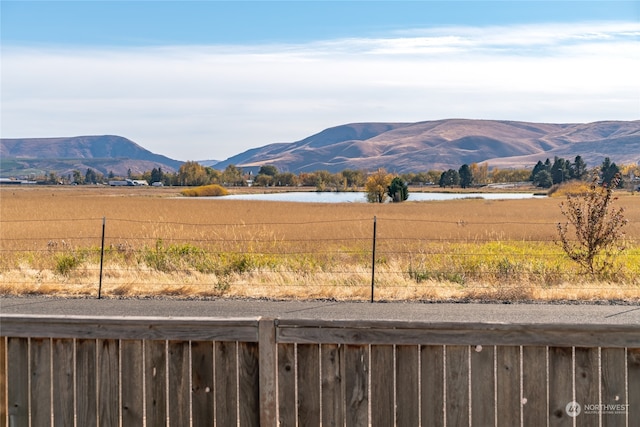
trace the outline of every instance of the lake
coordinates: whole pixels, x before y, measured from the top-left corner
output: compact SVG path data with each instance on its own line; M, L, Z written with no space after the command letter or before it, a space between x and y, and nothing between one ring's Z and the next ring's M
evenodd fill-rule
M332 203L366 203L366 196L364 192L284 192L282 193L266 193L244 194L231 195L219 197L215 197L215 199L230 200L245 200L268 201L291 202ZM537 197L547 197L545 196L539 196L532 193L447 193L425 192L423 193L410 193L407 201L438 201L471 198L481 198L490 200L511 199L525 199Z

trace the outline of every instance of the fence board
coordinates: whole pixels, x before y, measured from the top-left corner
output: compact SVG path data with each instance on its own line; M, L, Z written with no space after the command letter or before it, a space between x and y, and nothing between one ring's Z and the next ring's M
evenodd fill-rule
M447 426L465 426L469 424L469 346L446 346L446 418Z
M371 425L375 427L378 426L390 426L394 425L395 418L394 403L394 349L392 345L375 345L371 347Z
M345 345L345 387L346 409L346 426L361 426L368 425L369 385L368 381L369 365L369 345Z
M625 374L627 362L626 360L625 349L611 348L602 348L601 353L602 389L601 393L603 406L604 405L622 405L627 405L626 397ZM602 420L604 425L613 427L626 425L626 410L614 409L613 408L603 411Z
M120 416L119 412L120 404L119 387L120 383L119 362L119 340L108 339L107 340L97 339L98 359L98 403L99 425L118 425Z
M640 420L640 348L632 348L628 349L628 378L627 382L628 388L628 420Z
M237 426L237 407L238 403L237 394L237 344L233 341L219 341L215 343L215 375L214 373L216 394L215 398L216 406L216 424L222 426Z
M73 425L74 421L74 397L73 393L74 387L73 383L74 375L74 343L72 339L54 339L52 343L52 356L53 366L52 375L53 395L52 397L54 426L66 426Z
M373 321L352 320L290 319L278 319L278 342L299 343L383 344L404 344L475 345L479 343L486 345L536 345L596 347L602 346L623 348L640 346L640 338L637 325L584 325L552 323L493 323L415 322L384 320Z
M497 347L496 353L497 379L496 377L497 387L497 413L500 414L497 419L499 426L514 426L520 424L521 414L520 383L520 348L516 346Z
M192 367L192 399L193 427L197 427L212 426L214 418L214 367L213 355L214 343L210 341L195 341L191 343Z
M141 340L121 340L121 350L122 400L121 408L122 414L122 424L125 426L143 426L143 410L144 405L143 394L144 385L143 372L143 346Z
M444 420L444 347L439 345L426 345L421 347L420 355L421 359L421 419L423 425L437 427L445 425Z
M76 409L77 425L91 427L97 425L97 385L96 352L96 340L92 339L78 339L76 342Z
M321 344L322 396L322 426L335 427L344 425L344 392L343 388L344 368L344 359L343 346L339 344Z
M7 374L7 381L9 386L7 394L8 401L9 423L11 427L15 427L28 426L29 420L29 381L28 374L29 370L28 361L28 339L9 337L7 343L7 361L8 365Z
M267 427L277 427L277 351L275 327L275 322L273 318L261 318L259 321L259 369L260 417L261 425Z
M584 427L594 427L599 426L600 418L598 414L585 410L585 405L599 404L599 372L598 368L599 362L599 355L598 348L575 348L575 401L581 405L581 414L576 419L577 426Z
M0 427L7 427L7 421L8 413L7 409L8 405L7 398L7 381L6 358L6 337L0 335Z
M189 425L190 415L190 378L191 376L189 366L190 357L189 352L189 341L168 341L168 389L170 390L169 397L169 415L170 425Z
M239 407L239 423L241 427L248 426L260 426L259 389L259 368L258 364L259 360L258 347L257 343L240 342L238 345L238 363Z
M396 424L399 427L418 425L420 413L419 394L419 346L399 345L396 348Z
M295 426L296 422L297 402L296 397L295 374L295 344L278 344L278 382L279 416L280 426Z
M166 382L166 341L156 340L152 340L144 342L145 363L144 367L145 373L145 411L146 421L148 426L165 426L167 417L167 408L166 401L167 397Z
M33 339L30 340L30 351L31 355L30 368L31 388L30 392L31 396L31 402L37 402L37 404L32 404L31 411L31 421L32 425L51 425L51 404L52 400L51 391L51 380L52 376L51 367L51 341L49 338L43 339ZM70 400L73 402L72 395Z
M546 425L547 421L548 408L547 403L547 348L542 346L524 346L522 359L523 369L522 377L523 397L523 403L522 414L524 426L541 426Z
M297 346L298 393L298 425L303 426L320 426L320 369L319 344L305 344Z
M471 347L471 407L472 425L485 426L491 426L495 425L495 412L496 408L495 395L495 391L496 379L494 373L494 367L495 347L490 345L480 346Z
M258 342L258 320L254 318L232 318L168 317L138 316L116 317L103 316L98 317L66 315L62 316L46 315L29 315L28 317L20 315L1 314L2 336L25 337L127 339L162 340L205 340Z
M573 400L573 379L572 356L572 347L550 347L548 351L549 355L549 426L573 426L573 418L568 415L566 411L566 405Z

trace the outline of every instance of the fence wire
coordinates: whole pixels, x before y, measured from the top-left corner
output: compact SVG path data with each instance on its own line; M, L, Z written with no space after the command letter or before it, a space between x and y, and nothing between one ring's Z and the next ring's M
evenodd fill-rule
M556 223L516 221L504 222L477 222L378 217L333 220L223 223L181 222L111 218L72 218L0 221L0 294L43 293L69 295L214 297L233 296L287 298L326 298L367 299L377 293L381 299L416 299L473 298L526 299L555 294L563 298L640 299L640 240L627 236L616 249L598 259L604 267L595 274L570 261L556 238ZM485 231L497 226L504 228L498 233Z

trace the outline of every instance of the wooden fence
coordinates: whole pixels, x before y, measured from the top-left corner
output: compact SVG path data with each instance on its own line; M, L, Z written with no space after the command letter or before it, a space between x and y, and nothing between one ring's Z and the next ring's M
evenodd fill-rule
M0 426L273 426L535 426L640 426L640 325L480 324L389 321L331 321L251 318L245 319L43 316L1 315L0 328Z

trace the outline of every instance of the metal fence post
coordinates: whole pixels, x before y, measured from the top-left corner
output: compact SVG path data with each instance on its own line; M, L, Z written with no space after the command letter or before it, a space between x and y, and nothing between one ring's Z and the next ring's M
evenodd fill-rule
M102 228L101 246L100 267L99 276L99 280L98 299L101 299L101 292L103 273L103 267L104 251L105 237L105 233L106 217L103 217Z
M377 221L376 216L374 216L373 223L373 233L372 256L372 265L371 288L371 303L375 302L374 301L374 297L375 275L375 271L376 249L376 231Z

